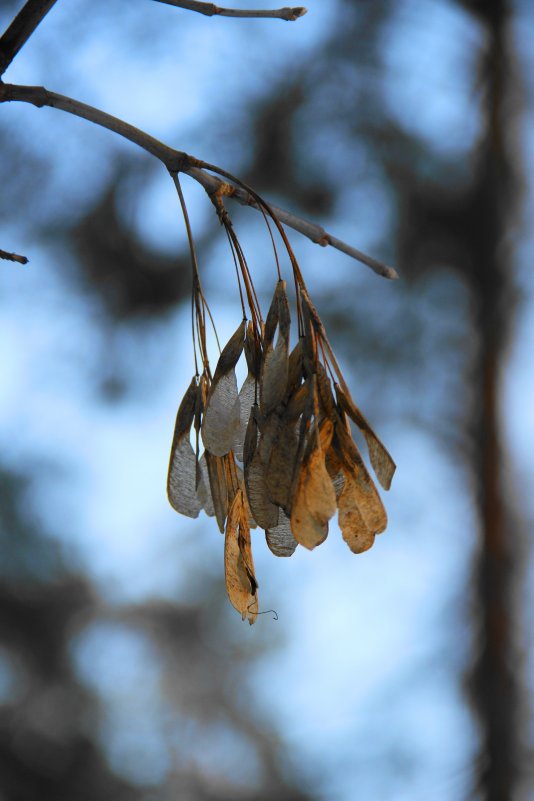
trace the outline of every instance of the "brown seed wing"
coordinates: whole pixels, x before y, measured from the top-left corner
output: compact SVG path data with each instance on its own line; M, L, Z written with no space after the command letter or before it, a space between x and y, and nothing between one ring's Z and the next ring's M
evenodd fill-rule
M248 322L244 348L245 356L248 368L248 372L259 381L261 365L261 345L258 338L255 335L254 329L252 322Z
M307 374L311 375L317 362L317 354L315 334L313 323L313 319L309 299L305 293L301 293L302 304L302 308L304 327L304 334L302 339L303 353L303 363Z
M372 466L380 483L385 490L389 490L396 469L396 465L388 451L372 429L363 431L368 448L369 455Z
M359 488L352 477L347 477L338 499L338 507L339 511L338 520L342 535L352 552L361 553L369 549L374 544L375 536L367 526L360 510L361 498Z
M305 486L305 496L310 507L319 521L325 524L336 512L337 506L334 488L332 482L325 465L325 458L324 453L320 447L316 447L313 451L308 462L309 478Z
M238 466L237 470L239 481L240 488L243 494L243 499L245 514L251 529L255 529L258 525L252 513L246 491L244 476L243 472Z
M328 525L320 522L309 507L307 500L305 488L306 483L309 479L307 472L304 468L293 500L292 511L290 520L292 533L295 539L298 543L311 550L323 542L326 538L328 534Z
M233 446L234 453L237 459L242 462L244 458L244 445L248 423L251 416L251 410L255 400L256 390L256 383L254 377L249 373L244 382L239 393L240 422L235 435Z
M196 479L197 473L197 460L189 439L189 432L185 432L175 443L170 462L167 484L167 492L169 501L173 508L178 512L192 518L198 517L201 505L197 497Z
M258 438L258 428L256 418L252 411L248 421L245 435L243 451L243 463L245 470L252 460L257 450Z
M266 466L269 461L272 448L281 424L281 420L277 413L273 413L263 421L260 438L258 444L258 450L262 461Z
M250 532L246 518L242 492L236 494L229 511L225 535L225 552L224 556L226 589L230 600L235 609L241 614L243 620L247 619L251 625L255 622L258 610L257 597L257 583L255 577L250 538Z
M319 444L318 434L315 434L315 444L308 454L301 470L291 513L291 526L295 539L310 550L323 542L327 535L329 519L335 514L337 508L335 491L332 482L325 465L325 456Z
M261 410L264 415L268 414L276 408L284 398L286 394L286 390L288 371L288 366L289 342L279 334L275 349L270 344L266 350L262 370L260 386Z
M298 446L298 440L294 422L290 421L280 425L271 449L269 461L265 471L265 478L268 494L272 502L283 509L289 515L291 511L292 489L297 470Z
M349 415L354 422L360 429L364 435L368 448L370 460L376 475L383 488L387 490L390 488L392 479L396 469L396 465L391 456L381 441L377 436L359 409L354 403L351 397L346 394L340 387L336 385L336 394L339 403L344 412Z
M318 394L321 410L325 417L330 417L334 414L335 403L331 387L331 383L324 366L321 362L318 362L317 369L317 382Z
M279 511L277 506L273 504L269 496L265 479L265 469L258 452L256 453L249 464L245 469L245 485L248 500L253 517L261 528L268 529L277 525L279 516Z
M280 509L278 523L276 526L266 530L266 538L267 544L272 553L279 557L288 557L293 554L298 544L292 534L290 520Z
M347 480L352 480L354 487L352 491L357 495L359 510L366 525L373 534L381 533L387 526L387 515L375 485L368 472L357 447L346 430L342 425L337 425L336 430L336 438L335 442L342 464L343 471Z
M279 322L280 300L281 293L285 293L285 287L286 285L284 281L279 281L276 286L270 306L266 317L263 338L264 346L267 346L273 342L276 329Z
M213 501L211 493L209 475L206 460L206 455L203 453L199 461L200 474L201 478L199 483L197 485L197 497L200 505L204 510L207 515L213 517L215 513Z
M190 430L193 420L197 403L197 398L199 390L196 378L194 376L180 404L177 414L175 425L173 440L173 449L174 447L174 441L177 440Z
M286 394L290 398L299 387L303 377L303 361L302 350L303 352L302 338L299 338L299 340L289 355L288 364L288 370L287 389Z
M245 337L246 324L243 320L223 349L220 355L213 378L215 384L219 378L235 368L243 350Z
M238 396L236 374L231 368L230 371L222 375L216 380L214 379L204 416L202 427L202 437L206 449L216 456L223 456L231 450L240 424L240 405Z
M345 476L342 470L342 464L333 447L329 447L325 456L325 465L332 482L336 496L338 500L345 483Z
M228 494L226 482L224 461L223 457L215 456L205 451L205 458L208 472L209 484L215 515L220 532L224 534L225 522L228 511Z
M325 455L328 453L332 441L334 430L334 424L331 419L324 418L319 425L319 441L321 449Z
M308 397L309 388L308 381L299 386L293 393L288 400L286 411L286 417L290 420L296 421L304 411Z

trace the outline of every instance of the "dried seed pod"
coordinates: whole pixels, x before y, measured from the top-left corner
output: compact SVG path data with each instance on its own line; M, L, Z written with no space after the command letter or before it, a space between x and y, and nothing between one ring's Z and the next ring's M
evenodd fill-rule
M326 460L326 455L330 448L334 432L334 424L331 419L325 418L319 423L318 430L319 440L321 449L325 455L325 462Z
M266 531L266 541L269 548L273 554L279 557L288 557L293 554L298 545L292 534L290 520L280 509L278 524Z
M314 515L307 502L305 482L309 480L307 473L303 473L293 502L291 518L291 529L296 542L311 550L324 542L328 535L328 524L321 521Z
M338 402L342 410L349 416L362 432L365 438L367 445L370 459L372 466L379 481L383 488L387 490L390 488L392 479L396 469L396 465L388 451L370 426L367 421L350 396L345 393L337 384L335 389Z
M367 526L361 511L361 491L353 477L349 476L345 481L337 501L339 511L338 520L342 535L352 552L359 553L366 551L374 544L375 535Z
M285 398L288 374L290 323L290 318L285 281L279 281L277 285L265 327L265 334L263 346L263 359L260 384L260 401L262 413L267 415L275 409ZM276 326L278 326L278 336L276 345L273 349L273 342Z
M249 374L259 381L260 375L262 356L261 344L259 338L256 334L252 324L249 320L247 327L244 347L244 351Z
M258 451L261 459L264 465L268 464L270 458L271 450L281 423L281 418L277 413L273 412L267 419L262 420L260 428L260 437L258 445Z
M317 368L317 383L319 404L321 412L324 416L330 418L333 416L335 408L335 402L331 387L331 383L327 373L326 369L322 363L318 361Z
M294 395L300 386L304 377L303 372L303 338L299 338L297 343L289 355L288 364L288 372L286 392L286 399Z
M234 368L243 350L245 331L245 322L243 321L222 351L214 374L206 407L202 427L202 437L206 449L215 456L223 456L231 450L240 422L240 407L237 388L237 381Z
M246 328L246 322L243 320L223 349L219 357L213 379L213 384L223 375L234 369L243 351Z
M292 490L300 463L299 457L299 444L294 421L282 420L274 439L265 473L265 480L269 498L276 506L280 506L287 515L291 515L292 495Z
M372 534L382 533L387 526L387 514L374 483L370 477L362 458L345 425L341 422L336 427L333 441L333 446L341 462L346 481L350 481L355 485L351 491L357 499L359 509L366 526Z
M240 421L234 437L233 450L236 457L239 461L243 462L243 452L244 444L248 422L250 418L252 406L254 405L256 398L256 380L249 372L242 386L238 397L239 401Z
M305 383L300 385L298 389L289 397L285 413L287 419L295 421L302 415L306 407L309 390L309 379L307 379Z
M304 331L302 339L303 357L303 365L304 371L307 376L311 376L315 372L317 363L317 353L315 333L309 298L303 291L301 294Z
M189 439L189 432L180 437L173 448L168 475L167 490L169 502L176 511L191 518L197 518L201 508L197 493L196 477L197 473L197 460Z
M328 532L328 521L336 512L336 497L332 482L325 465L325 456L320 445L319 434L316 427L311 434L301 469L291 513L291 528L296 541L311 550L325 540Z
M183 398L177 414L170 456L167 483L167 493L170 504L178 512L192 518L197 518L201 507L197 497L197 458L190 442L190 430L193 422L199 389L196 379L194 376Z
M258 452L256 452L250 463L245 468L245 484L248 501L253 517L260 527L266 529L274 527L278 524L279 512L278 506L272 502L267 488L265 473L265 468L261 460Z
M243 620L247 619L251 625L255 622L258 610L258 604L257 593L258 585L255 577L250 538L250 532L242 490L238 491L231 505L228 515L225 536L225 550L224 554L226 586L229 598L233 606L242 616Z
M282 401L286 393L287 375L288 343L279 336L275 349L270 345L266 348L260 385L260 393L262 413L266 415L273 411Z
M209 484L213 506L219 529L224 534L225 522L228 511L228 495L224 463L223 457L215 456L207 451L204 454L207 467L209 480Z
M223 457L223 461L225 474L228 498L228 507L230 507L236 494L239 491L241 483L238 470L233 453L229 453Z
M263 346L272 344L279 319L279 290L280 284L285 284L285 282L279 281L275 289L265 322L263 334Z
M257 450L258 434L258 427L256 417L252 410L249 420L248 420L243 449L243 462L245 469L249 465Z
M258 525L252 514L247 496L245 485L244 474L240 467L237 465L237 474L239 482L239 487L243 494L243 499L245 510L249 523L249 527L254 530Z
M202 507L207 515L211 517L215 516L215 512L212 495L211 494L210 482L205 452L200 458L199 462L200 478L200 482L197 482L197 497L201 507Z
M325 453L325 465L333 484L337 500L345 484L345 476L343 472L341 462L334 449L331 445Z

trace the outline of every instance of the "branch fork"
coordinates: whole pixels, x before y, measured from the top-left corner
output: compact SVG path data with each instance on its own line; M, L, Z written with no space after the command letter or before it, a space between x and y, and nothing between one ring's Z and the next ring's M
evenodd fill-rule
M392 268L333 236L320 226L282 209L266 203L250 188L234 176L217 167L169 146L130 124L101 110L72 98L49 91L43 87L6 84L1 81L1 76L57 0L27 0L26 4L0 38L0 103L16 101L29 103L39 108L47 106L67 112L107 129L130 141L160 160L171 174L185 173L201 184L209 195L216 193L230 197L242 204L260 210L268 208L270 214L280 222L294 229L322 247L329 245L345 253L373 270L376 274L389 279L399 278L397 272ZM304 7L284 8L271 11L237 11L194 0L158 0L172 5L208 15L252 17L257 16L295 20L307 12Z

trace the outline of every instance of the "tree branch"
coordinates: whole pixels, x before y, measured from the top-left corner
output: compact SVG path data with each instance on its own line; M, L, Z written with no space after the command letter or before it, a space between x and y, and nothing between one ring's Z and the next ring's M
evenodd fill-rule
M2 76L17 54L49 11L58 0L28 0L0 38L0 76Z
M203 2L199 0L155 0L163 3L188 10L194 11L209 17L217 15L221 16L239 18L275 18L290 21L294 21L308 13L306 7L286 7L274 10L242 10L219 7L213 3Z
M325 247L329 245L364 264L382 277L394 280L400 278L395 269L377 260L330 234L321 226L298 216L275 205L268 203L270 209L280 222L297 231L315 243ZM185 172L199 182L209 195L219 193L224 183L226 190L223 194L236 200L240 203L259 210L256 200L243 188L224 182L202 169L193 166Z
M130 124L96 108L69 97L52 92L42 87L5 84L0 83L0 102L19 101L29 103L39 108L44 107L49 107L58 109L79 117L112 131L132 142L163 162L169 170L180 172L185 170L190 166L201 166L201 162L196 159L170 147Z
M28 258L24 256L14 253L7 252L1 249L0 250L0 259L2 259L23 264L28 264Z
M79 117L112 131L135 144L160 160L171 173L184 172L199 182L211 196L225 185L225 194L234 198L242 204L258 208L256 201L247 190L223 181L201 168L218 169L186 153L172 148L137 128L109 114L74 99L47 90L43 87L5 84L0 82L0 102L18 101L29 103L39 108L47 106L61 110ZM366 265L380 276L390 279L398 278L396 270L374 259L328 233L322 227L275 206L269 204L270 208L280 221L322 246L330 245Z

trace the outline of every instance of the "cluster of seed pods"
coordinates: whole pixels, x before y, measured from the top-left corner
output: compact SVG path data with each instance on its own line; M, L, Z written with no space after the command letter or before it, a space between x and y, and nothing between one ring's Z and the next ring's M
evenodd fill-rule
M198 367L178 410L171 451L167 487L169 501L177 512L196 519L202 509L214 518L225 537L224 556L226 588L231 602L238 612L252 624L258 615L258 598L251 544L251 529L264 529L268 548L277 556L290 557L299 544L311 550L326 540L329 522L337 512L341 534L352 552L361 553L372 546L376 535L386 528L388 515L351 434L350 419L360 429L366 442L371 465L382 487L389 490L395 467L392 458L353 401L326 336L325 329L307 291L301 273L291 251L297 314L298 340L290 349L290 306L285 282L279 278L264 322L248 271L227 214L221 214L241 272L245 293L241 292L244 319L222 350L212 374L207 355L205 329L207 309L197 272L194 268L193 307L196 319L196 338L202 361L202 372ZM236 365L244 353L248 374L239 390L236 375ZM250 317L247 323L243 296L247 299Z
M301 293L304 330L290 353L290 317L285 282L279 280L261 335L244 320L223 349L212 377L206 370L193 378L179 408L172 445L168 479L168 498L177 512L196 518L201 510L214 517L225 536L225 574L229 598L237 610L252 623L258 613L257 590L251 547L251 528L264 528L269 549L277 556L290 556L299 543L311 550L326 539L329 520L337 513L342 536L355 554L367 550L387 524L386 511L350 432L349 417L361 430L367 443L371 463L382 486L388 490L395 467L390 455L353 402L346 388L329 375L329 361L319 358L328 348L320 321L305 292ZM234 368L244 352L249 372L239 392ZM194 429L194 448L190 440ZM201 441L205 451L200 455Z

